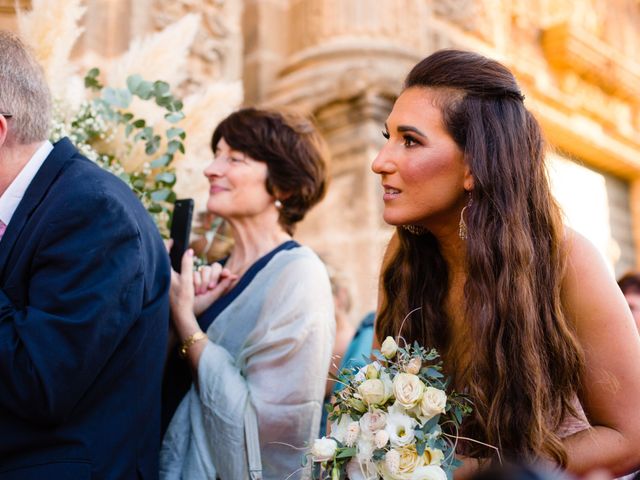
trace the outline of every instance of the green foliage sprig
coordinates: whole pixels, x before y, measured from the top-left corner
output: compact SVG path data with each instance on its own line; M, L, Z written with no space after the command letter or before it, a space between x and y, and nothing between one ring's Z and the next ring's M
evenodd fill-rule
M161 233L167 238L171 210L176 198L173 188L177 180L175 170L171 164L177 152L185 153L184 142L187 133L176 124L184 118L182 101L172 94L168 83L161 81L150 82L137 75L128 76L125 88L114 88L103 85L99 80L100 70L94 67L84 77L84 86L93 92L92 98L81 103L77 111L69 112L65 105L56 102L54 110L54 123L52 131L52 142L67 135L81 152L104 168L114 173L127 183L145 206L154 219ZM164 131L159 133L143 118L136 117L130 107L135 96L143 101L152 101L165 112L163 117L171 126ZM108 147L117 136L122 136L126 151L130 152L140 143L144 143L144 153L148 158L138 169L125 170L123 159L117 158Z

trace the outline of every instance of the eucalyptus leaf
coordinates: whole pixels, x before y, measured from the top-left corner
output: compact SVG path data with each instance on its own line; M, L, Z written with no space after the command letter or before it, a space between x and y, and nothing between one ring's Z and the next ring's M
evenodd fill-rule
M102 91L102 98L109 104L121 108L125 108L129 107L131 100L131 94L129 91L122 89L116 89L109 87L105 87Z
M161 172L154 177L157 182L161 182L172 185L176 182L176 177L174 173L170 172Z
M165 113L165 118L168 122L172 123L176 123L184 118L184 114L180 111L176 111L178 112L173 112L166 114Z
M160 168L166 166L171 162L172 158L172 156L165 154L164 154L150 163L151 168Z
M147 209L150 213L154 213L157 214L163 211L163 210L162 206L156 203L152 203Z
M166 134L168 139L171 139L177 136L180 136L185 133L183 128L177 127L172 127L167 130Z
M151 82L143 81L137 86L135 93L134 91L133 93L143 100L147 100L151 98L153 91L153 85Z
M154 93L157 97L170 96L170 87L168 83L163 81L158 80L154 82Z
M153 201L158 202L164 201L167 199L171 192L172 191L166 188L164 188L159 190L151 192L150 196Z
M143 79L140 75L136 74L135 75L131 75L127 78L126 82L128 88L131 93L136 93L136 92L140 85L144 80Z
M176 140L172 140L168 143L167 147L167 151L169 154L173 154L178 150L179 150L182 145L182 143Z

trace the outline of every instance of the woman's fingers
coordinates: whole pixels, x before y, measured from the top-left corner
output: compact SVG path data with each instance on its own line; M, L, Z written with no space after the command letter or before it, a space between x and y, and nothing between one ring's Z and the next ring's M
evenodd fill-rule
M181 288L182 292L187 296L194 296L193 275L193 249L187 249L182 258L181 265L181 272L179 276L180 280Z
M165 239L163 240L167 253L170 253L171 248L173 244L173 239L169 238L170 239Z

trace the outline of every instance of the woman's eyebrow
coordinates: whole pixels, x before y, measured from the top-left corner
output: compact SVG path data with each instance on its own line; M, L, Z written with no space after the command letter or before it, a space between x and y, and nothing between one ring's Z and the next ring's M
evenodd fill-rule
M412 132L426 138L427 136L421 131L415 127L407 125L400 125L396 128L399 133Z

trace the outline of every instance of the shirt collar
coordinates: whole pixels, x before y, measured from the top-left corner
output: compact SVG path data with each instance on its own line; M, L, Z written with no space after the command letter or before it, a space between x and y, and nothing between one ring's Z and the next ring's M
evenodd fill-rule
M45 160L53 149L53 145L48 141L44 141L36 151L20 172L0 197L0 220L7 226L30 184Z

